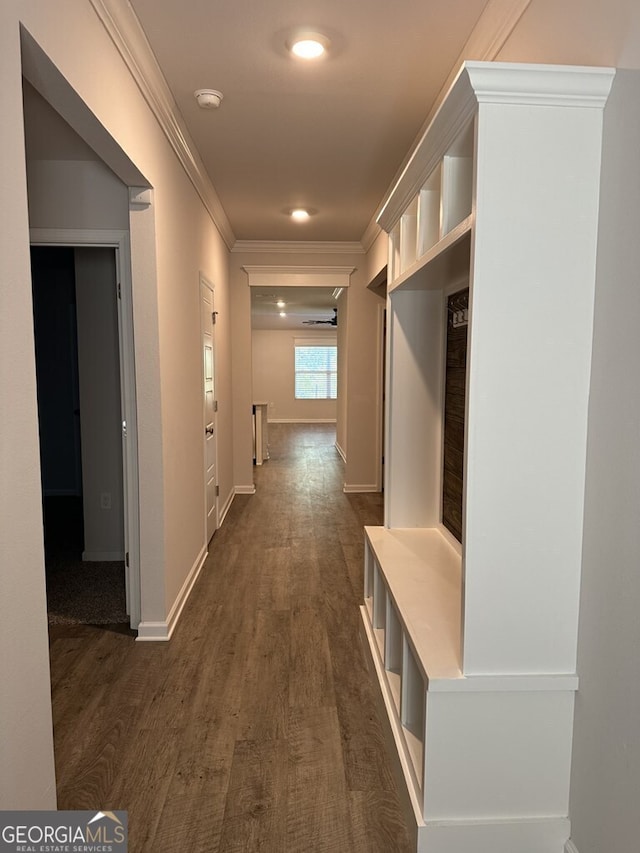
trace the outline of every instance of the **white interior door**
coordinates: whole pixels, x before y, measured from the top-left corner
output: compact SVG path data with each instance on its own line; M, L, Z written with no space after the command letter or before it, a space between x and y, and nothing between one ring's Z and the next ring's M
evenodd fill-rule
M208 543L218 527L217 449L216 419L217 403L215 396L215 324L214 291L212 286L202 275L200 280L201 294L201 310L203 362L204 416L205 468L206 538Z

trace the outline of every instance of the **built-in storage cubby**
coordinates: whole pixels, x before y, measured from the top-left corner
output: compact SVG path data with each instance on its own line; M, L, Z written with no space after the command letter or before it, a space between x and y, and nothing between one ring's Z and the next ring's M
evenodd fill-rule
M470 217L472 209L474 123L470 122L466 128L455 140L439 161L403 211L390 236L390 268L392 281L408 271L442 240Z
M384 204L378 220L389 236L386 379L385 525L365 528L365 600L361 619L399 765L417 851L456 853L473 849L504 853L560 853L569 835L568 798L574 697L589 385L597 230L602 113L613 78L612 70L466 62Z

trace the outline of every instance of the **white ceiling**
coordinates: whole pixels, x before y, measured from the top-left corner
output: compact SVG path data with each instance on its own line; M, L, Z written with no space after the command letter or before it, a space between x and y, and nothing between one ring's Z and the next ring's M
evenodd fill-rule
M238 240L360 241L488 0L365 0L359 4L335 0L180 0L130 0L139 19ZM328 57L312 64L294 60L285 49L287 38L301 27L323 32L331 41ZM200 87L220 90L224 97L219 110L199 110L192 92ZM306 224L293 224L284 212L294 206L306 206L317 211Z
M323 322L331 319L337 304L333 296L333 287L295 287L291 286L279 287L254 287L251 290L252 320L252 329L289 329L305 330L314 332L335 331L335 326ZM285 303L284 309L277 305L279 299ZM284 317L280 316L281 310L285 313Z
M208 173L237 241L361 242L412 146L486 5L485 0L368 0L358 4L335 0L215 0L130 0L188 130ZM306 325L304 321L331 318L335 304L331 288L252 288L252 327L318 330L335 330L329 325ZM28 156L33 159L92 159L96 155L25 80L25 129ZM329 56L312 64L293 59L286 49L287 39L299 28L318 30L330 38ZM199 110L193 94L197 88L215 88L224 94L219 110ZM308 222L296 225L285 213L293 206L304 206L316 211ZM281 318L275 303L281 297L286 303L287 318Z

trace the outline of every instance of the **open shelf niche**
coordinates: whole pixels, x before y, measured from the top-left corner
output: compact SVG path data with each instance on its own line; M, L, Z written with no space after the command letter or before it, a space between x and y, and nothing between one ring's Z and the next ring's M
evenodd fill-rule
M602 114L614 74L608 69L470 62L464 66L384 204L378 220L389 235L389 260L384 527L365 527L365 599L361 621L384 706L418 852L457 853L471 849L504 853L560 853L569 835L568 798L574 698L588 399L595 275ZM442 525L443 437L447 300L451 294L469 288L461 542Z

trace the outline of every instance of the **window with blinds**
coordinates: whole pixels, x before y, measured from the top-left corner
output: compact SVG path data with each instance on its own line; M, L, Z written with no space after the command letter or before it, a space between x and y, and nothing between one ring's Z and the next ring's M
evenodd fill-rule
M337 399L337 346L333 344L329 345L304 344L295 343L295 399Z

